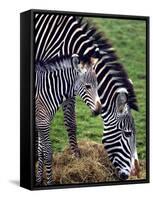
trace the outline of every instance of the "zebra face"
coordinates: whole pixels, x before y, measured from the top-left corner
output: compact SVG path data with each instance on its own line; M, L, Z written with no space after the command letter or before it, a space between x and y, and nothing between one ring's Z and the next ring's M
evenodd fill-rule
M90 108L92 111L93 115L99 115L101 112L102 107L101 104L98 94L97 89L97 80L95 72L92 68L86 68L88 69L84 69L84 73L80 76L80 80L81 92L79 94L84 101Z
M133 161L137 159L136 146L135 130L134 121L131 112L129 105L128 107L127 98L127 93L123 92L121 92L116 94L115 101L112 102L112 105L111 114L107 120L105 120L104 125L104 133L103 140L104 146L113 165L115 169L117 175L121 180L125 180L129 178L130 174L135 170L134 162Z
M92 67L92 66L89 67L84 64L84 65L79 63L79 59L77 54L74 54L72 57L72 61L73 65L78 72L78 75L77 80L76 80L74 89L76 94L80 94L79 95L90 108L91 109L93 114L96 115L101 114L102 108L99 96L98 95L97 88L98 84L97 83L97 79L95 71Z

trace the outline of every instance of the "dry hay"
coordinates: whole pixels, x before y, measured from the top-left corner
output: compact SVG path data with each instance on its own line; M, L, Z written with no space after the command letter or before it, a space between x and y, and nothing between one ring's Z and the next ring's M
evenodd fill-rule
M55 184L68 184L87 183L105 182L112 181L119 181L118 177L116 176L109 160L106 152L104 149L102 144L99 144L95 142L89 141L80 141L79 144L78 143L81 153L81 158L77 158L72 155L70 149L68 148L64 149L64 151L53 155L53 179ZM140 179L145 179L145 164L144 162L140 162L140 170L141 168L140 176L139 178L135 177L131 177L129 178L133 180Z

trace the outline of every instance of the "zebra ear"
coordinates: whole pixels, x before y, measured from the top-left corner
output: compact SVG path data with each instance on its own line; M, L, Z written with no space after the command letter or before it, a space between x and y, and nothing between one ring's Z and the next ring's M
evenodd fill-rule
M117 100L116 102L118 111L121 113L123 112L125 104L127 103L127 93L123 92L119 92L121 93L118 93Z
M73 66L78 68L79 62L80 64L79 56L77 54L73 54L72 56L72 60Z
M72 63L75 69L78 71L80 75L83 75L87 70L87 69L83 67L84 66L80 63L79 56L77 54L73 54L72 57Z
M90 58L91 64L95 65L98 61L100 59L93 57Z
M90 61L91 63L92 69L95 69L95 67L98 61L98 58L91 57Z

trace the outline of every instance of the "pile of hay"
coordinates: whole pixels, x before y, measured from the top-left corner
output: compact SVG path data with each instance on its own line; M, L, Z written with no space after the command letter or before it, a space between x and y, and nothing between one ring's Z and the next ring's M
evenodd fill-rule
M117 181L119 180L114 173L114 171L108 158L107 154L104 149L102 144L94 143L96 142L86 141L81 141L78 145L80 149L81 153L81 158L78 159L73 156L69 148L66 148L63 152L54 154L53 157L53 179L56 185L57 184L67 184L86 183L106 182L111 181ZM145 171L144 166L146 165L142 162L140 162L141 171L140 174L140 178L138 179L144 179L145 177ZM137 179L137 177L132 177L129 179Z

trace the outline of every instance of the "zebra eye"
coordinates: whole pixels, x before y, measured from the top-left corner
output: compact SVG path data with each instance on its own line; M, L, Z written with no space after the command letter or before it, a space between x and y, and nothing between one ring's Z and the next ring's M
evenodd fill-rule
M87 90L91 89L91 85L90 84L86 84L86 88Z
M132 131L124 131L124 133L126 137L130 137L132 135Z
M121 105L118 109L119 113L123 113L124 107L122 106Z

